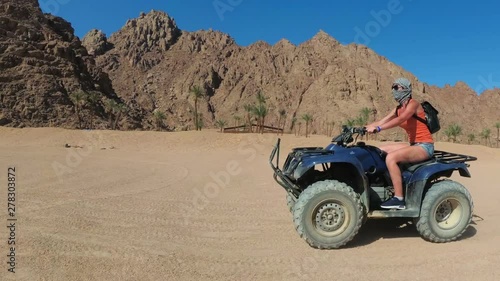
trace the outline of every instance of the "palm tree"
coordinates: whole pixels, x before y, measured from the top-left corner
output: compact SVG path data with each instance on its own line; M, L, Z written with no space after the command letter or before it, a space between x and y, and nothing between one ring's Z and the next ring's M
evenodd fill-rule
M123 103L118 103L115 109L115 117L116 115L115 121L113 126L113 130L116 130L118 126L118 122L120 119L122 114L126 112L128 109L128 107Z
M268 107L266 105L266 98L263 93L262 91L259 91L256 96L257 100L257 105L253 105L253 112L258 119L258 125L261 135L264 131L265 119L269 111Z
M224 127L226 126L226 122L223 120L217 120L216 123L219 128L220 128L220 132L223 132Z
M82 129L82 120L81 111L83 106L87 103L88 99L88 95L86 92L82 91L72 93L69 97L75 107L75 111L78 119L79 129Z
M366 107L365 107L361 109L360 114L361 116L360 121L364 121L362 122L364 123L359 126L363 126L367 124L369 117L370 113L373 111Z
M279 114L278 127L282 129L281 134L283 134L286 121L286 110L284 109L282 109L278 112ZM281 123L281 122L283 122L282 126Z
M443 132L445 136L446 136L448 141L451 139L452 139L452 135L450 130L446 130Z
M157 130L161 130L163 128L164 124L165 123L163 123L166 118L166 116L164 112L157 110L156 109L153 113L153 116L155 120L156 128Z
M290 130L294 130L295 137L297 134L297 128L295 127L296 121L297 123L297 118L295 117L293 117L291 121L291 125Z
M332 121L327 124L330 126L329 132L328 132L330 137L332 137L334 133L334 131L335 121Z
M349 119L346 121L346 125L349 127L352 127L356 125L357 121L354 119Z
M497 128L497 147L499 146L500 140L500 122L498 122L495 125L496 130Z
M373 116L373 122L377 121L376 120L376 116L378 112L376 108L373 108L371 111L371 112Z
M127 112L128 108L125 104L116 102L115 100L109 99L105 102L106 111L108 112L109 116L109 124L112 130L114 130L117 128L118 122L120 118L122 113ZM112 117L113 115L115 118L114 123Z
M87 99L91 109L96 107L97 103L99 102L101 98L101 94L99 92L93 91L89 93ZM90 129L93 129L94 125L93 122L94 116L91 111L89 117L90 126Z
M362 126L367 123L364 122L363 116L359 115L361 116L356 117L358 118L353 119L354 123L352 124L355 126Z
M205 96L205 94L202 88L198 86L195 86L190 89L190 92L194 98L194 120L195 130L201 130L199 122L198 107L198 100L203 97Z
M112 99L108 99L105 103L106 112L108 113L108 120L110 129L113 129L113 116L115 113L118 107L118 103L114 100Z
M247 109L249 114L249 116L252 114L254 115L257 122L257 132L263 132L263 128L262 125L263 120L262 119L267 115L267 111L268 111L265 105L266 103L266 99L263 93L259 90L257 93L256 97L257 101L257 105L253 104L254 105L247 105L246 111Z
M484 140L485 138L485 144L486 146L489 141L490 135L491 134L491 130L487 128L488 129L484 129L481 133L481 136Z
M360 115L357 119L358 126L365 126L368 122L370 113L373 111L366 107L365 107L361 109L360 114ZM368 139L368 134L366 134L366 139Z
M264 132L265 118L267 116L268 112L266 105L261 103L261 104L254 106L253 111L255 115L258 119L258 126L261 134Z
M284 124L285 126L284 122L283 122L283 126L281 126L281 122L283 121L284 121L284 117L286 116L286 110L284 109L282 109L278 111L279 116L278 125L279 128L283 128L284 130Z
M263 93L264 92L260 91L257 94L257 102L260 104L265 104L266 102L266 98Z
M445 133L449 140L450 138L454 141L452 142L456 142L456 137L462 133L462 128L457 124L451 124L445 131Z
M475 134L472 133L468 135L468 144L472 144L470 143L475 141Z
M233 117L235 122L235 127L239 126L239 121L240 123L241 117L240 116L236 116L236 115Z
M201 131L204 126L203 118L203 114L202 113L198 113L197 119L196 122L198 126L199 131Z
M304 114L302 117L302 118L306 123L306 139L308 136L308 130L309 124L313 119L311 115L309 114Z
M247 119L246 121L249 127L249 132L252 132L252 129L251 116L253 112L253 106L249 104L245 104L244 107L245 110L247 114Z

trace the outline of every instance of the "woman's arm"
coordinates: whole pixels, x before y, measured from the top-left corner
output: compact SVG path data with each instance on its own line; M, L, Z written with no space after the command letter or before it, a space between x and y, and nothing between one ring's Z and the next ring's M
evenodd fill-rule
M385 123L379 125L381 130L386 130L395 127L399 125L405 121L411 118L417 111L419 103L415 100L412 99L408 104L404 112L400 115L392 119Z
M396 109L392 109L389 114L379 121L375 122L371 124L367 125L367 127L375 127L380 126L386 123L395 118L396 118Z

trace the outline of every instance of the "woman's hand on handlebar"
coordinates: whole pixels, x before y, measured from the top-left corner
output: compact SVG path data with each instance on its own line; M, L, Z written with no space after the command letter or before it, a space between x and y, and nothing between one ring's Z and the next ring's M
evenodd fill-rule
M373 126L369 125L365 127L367 132L370 133L374 134L380 132L380 127L376 126Z

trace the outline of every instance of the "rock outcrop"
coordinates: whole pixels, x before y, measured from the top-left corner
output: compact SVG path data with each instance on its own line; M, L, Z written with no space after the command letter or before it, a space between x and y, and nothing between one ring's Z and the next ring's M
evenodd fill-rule
M80 111L81 117L92 116L97 127L105 127L104 123L109 117L103 106L104 100L112 99L120 102L113 89L112 83L107 74L97 67L93 58L75 35L71 24L59 17L42 13L37 1L2 1L0 7L0 125L20 127L29 126L60 126L74 128L80 125L75 114L75 103L69 98L72 93L83 91L94 94L96 101L92 106L85 107ZM133 122L127 122L131 124L125 127L134 128Z
M89 31L82 40L82 44L87 50L90 55L96 56L104 54L107 51L112 48L108 42L106 36L103 32L99 30L94 29L90 31Z

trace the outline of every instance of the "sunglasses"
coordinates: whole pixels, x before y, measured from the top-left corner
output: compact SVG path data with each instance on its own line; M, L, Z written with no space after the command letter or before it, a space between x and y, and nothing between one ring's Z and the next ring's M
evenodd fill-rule
M407 89L405 87L398 84L393 84L392 87L393 90L403 89Z

